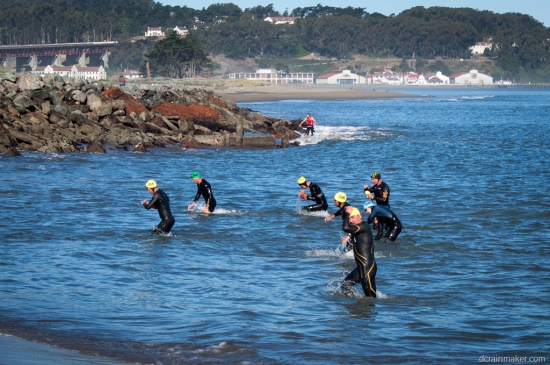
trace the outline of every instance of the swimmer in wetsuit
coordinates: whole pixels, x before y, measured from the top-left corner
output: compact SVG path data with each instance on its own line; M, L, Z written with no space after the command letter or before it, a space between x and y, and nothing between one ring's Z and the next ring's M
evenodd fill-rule
M351 206L346 202L347 198L346 194L342 192L339 192L334 195L333 203L339 210L335 213L325 218L324 221L327 222L331 220L337 216L342 215L342 219L343 217L343 210L347 208L345 207Z
M323 193L318 185L306 180L305 176L301 176L297 181L299 185L302 189L300 190L299 197L304 200L313 200L317 203L315 204L301 207L302 209L310 212L325 211L329 208L325 197ZM302 190L309 187L310 191L310 195L306 194L304 190Z
M367 198L374 201L378 206L385 206L391 209L389 201L390 195L390 189L388 185L381 179L381 175L379 171L374 171L371 175L372 187L367 186L369 185L364 185L364 192ZM380 234L385 228L383 224L382 225L375 221L373 225L373 230L377 230Z
M349 291L353 285L360 282L364 292L367 297L376 298L376 288L375 279L377 268L374 256L374 244L372 236L372 232L368 224L362 221L361 215L358 209L347 206L342 214L343 216L342 230L350 235L353 243L353 248L354 256L357 267L348 274L342 284L343 291Z
M198 171L194 171L191 175L193 182L197 184L198 188L196 195L193 202L188 206L188 210L195 206L197 202L201 195L205 198L205 208L203 209L204 213L212 213L215 208L217 203L213 195L210 184L206 180L202 178L200 173Z
M153 180L149 180L145 185L147 189L153 196L151 201L144 200L140 203L144 206L144 208L148 210L152 208L157 209L160 217L161 221L156 227L154 231L157 234L161 232L166 234L169 233L175 222L175 220L171 212L169 203L170 199L169 198L164 191L158 188L157 183Z
M388 227L385 238L393 242L395 241L402 229L402 225L400 221L393 211L389 208L385 206L381 206L371 201L369 201L364 204L364 208L367 214L369 214L367 221L368 224L372 223L375 219L378 221L378 225L380 226L384 225ZM383 233L383 229L379 229L377 234L374 239L376 240L380 239Z

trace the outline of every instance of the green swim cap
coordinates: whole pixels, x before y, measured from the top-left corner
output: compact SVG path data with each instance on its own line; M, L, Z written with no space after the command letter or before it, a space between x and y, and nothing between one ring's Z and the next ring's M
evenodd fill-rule
M193 171L191 175L192 180L193 179L197 179L202 177L201 176L199 172L197 171Z
M378 179L380 179L381 175L379 171L375 171L371 174L371 178Z

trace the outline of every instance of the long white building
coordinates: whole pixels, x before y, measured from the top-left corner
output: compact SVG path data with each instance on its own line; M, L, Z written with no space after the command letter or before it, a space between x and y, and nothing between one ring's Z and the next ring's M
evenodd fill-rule
M471 71L466 71L449 76L449 81L451 85L493 85L493 77L478 72L478 70L469 70Z
M366 78L351 72L350 70L342 70L344 71L331 73L321 75L317 77L316 82L318 84L366 84Z
M311 84L315 83L314 82L314 73L307 73L303 72L293 73L284 74L278 73L273 69L259 69L254 73L235 73L229 74L229 79L244 79L256 81L269 82L275 84L302 83Z

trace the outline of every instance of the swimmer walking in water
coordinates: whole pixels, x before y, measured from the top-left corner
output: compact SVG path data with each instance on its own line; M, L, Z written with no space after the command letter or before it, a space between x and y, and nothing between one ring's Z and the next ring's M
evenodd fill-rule
M197 184L198 189L195 197L193 202L188 206L188 210L195 206L197 202L201 195L204 197L205 202L204 213L212 213L215 208L217 203L213 195L212 190L210 184L206 180L202 178L200 173L197 171L193 171L191 177L194 183Z
M316 204L305 206L301 209L311 212L321 211L325 211L329 208L324 194L319 186L309 181L302 175L298 180L298 184L301 188L299 195L300 199L307 200L314 200ZM310 188L310 193L309 195L305 192L305 188Z
M154 233L157 234L162 233L166 234L169 233L175 222L175 220L171 212L169 203L170 199L164 191L158 188L157 183L153 180L148 180L145 186L149 193L153 195L152 199L150 201L146 200L141 201L141 203L147 211L152 208L157 209L160 217L161 221L155 228Z
M371 230L368 224L362 221L361 215L358 209L348 206L343 211L343 217L342 230L350 235L353 246L354 257L357 267L348 274L344 280L341 286L344 292L349 291L353 285L360 282L364 292L367 297L376 298L376 288L375 279L377 268L374 256L374 244Z

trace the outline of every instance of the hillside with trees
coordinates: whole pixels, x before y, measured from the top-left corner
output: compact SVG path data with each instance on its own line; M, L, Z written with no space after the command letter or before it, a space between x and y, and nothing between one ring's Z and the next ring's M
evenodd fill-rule
M213 4L206 8L194 9L184 6L165 6L150 0L16 0L0 3L0 45L81 42L116 40L120 44L111 56L111 68L139 68L148 57L154 57L154 40L131 41L134 36L143 35L148 26L161 26L165 31L178 26L186 26L194 38L202 44L204 51L214 57L222 55L234 59L255 58L265 60L291 59L311 52L327 58L349 59L354 55L376 58L400 58L404 64L412 60L417 67L434 64L425 60L440 60L444 65L447 60L471 59L468 48L477 42L490 41L498 46L483 56L490 61L494 71L505 77L517 79L527 75L540 81L550 82L550 29L528 15L516 13L497 14L490 11L480 11L468 8L414 7L396 15L387 16L377 13L369 13L363 8L337 8L320 5L294 9L281 14L275 11L272 4L243 9L232 3ZM262 20L268 16L297 16L296 24L275 24Z

